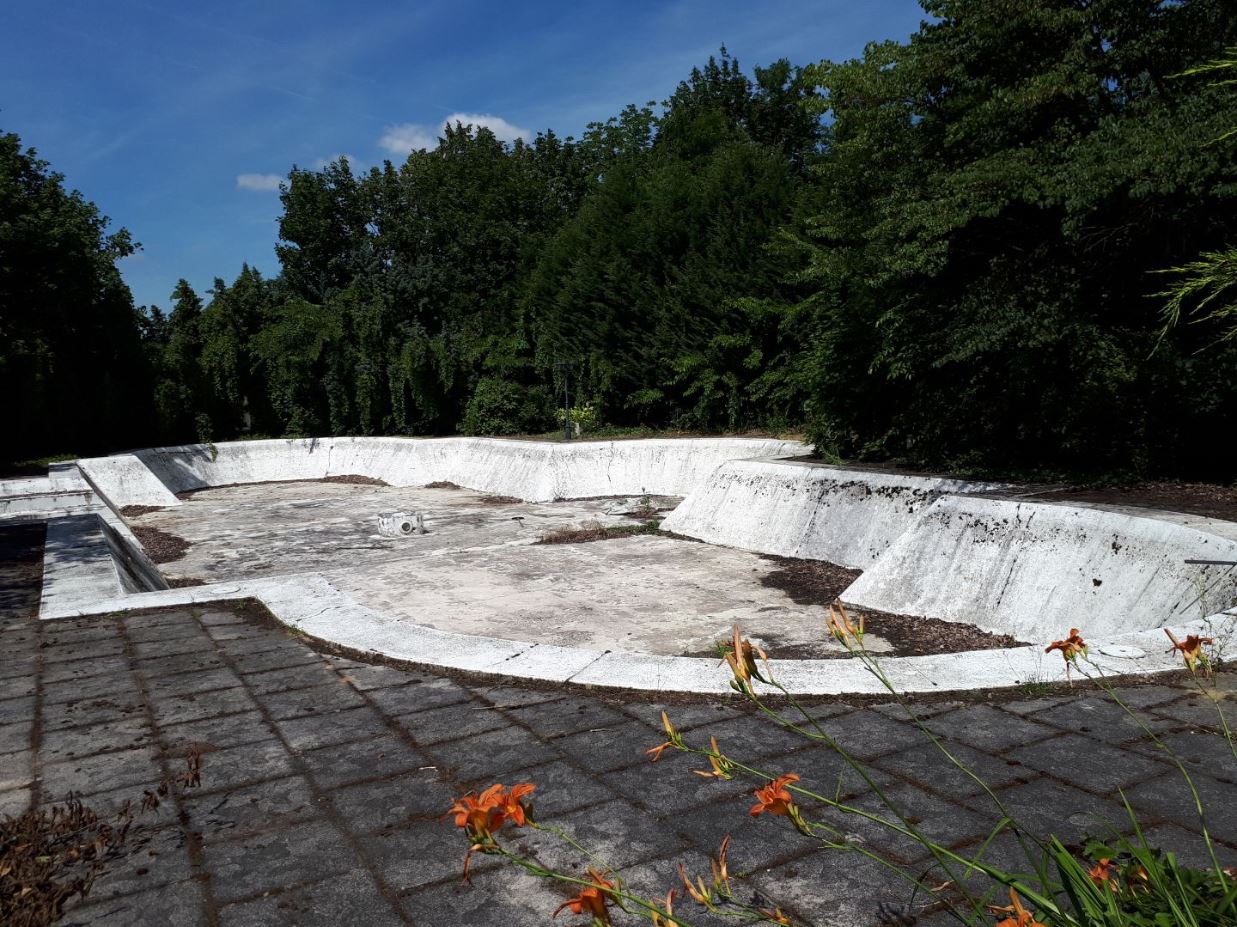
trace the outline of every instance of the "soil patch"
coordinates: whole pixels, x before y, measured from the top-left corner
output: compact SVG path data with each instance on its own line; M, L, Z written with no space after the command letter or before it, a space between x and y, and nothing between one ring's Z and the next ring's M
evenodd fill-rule
M190 548L190 543L182 538L152 527L138 526L133 526L132 530L153 562L157 564L172 562L183 558Z
M347 475L329 476L321 479L320 482L356 485L378 486L385 487L391 485L383 480L363 475L355 474L345 474Z
M603 525L597 522L587 522L577 526L567 526L546 532L536 544L560 544L583 543L642 535L660 535L676 537L668 532L662 532L657 522L652 521L634 525Z
M772 555L762 555L762 559L777 564L777 568L761 579L762 585L783 591L797 604L810 605L814 604L827 605L835 601L842 592L861 575L861 570L847 568L823 561L790 558Z
M1018 647L1027 645L1010 635L987 632L973 625L930 618L863 610L850 610L852 620L862 616L866 631L885 639L891 645L890 656L906 656L939 654Z
M164 507L160 506L140 505L125 505L120 510L121 515L127 518L139 517L154 512L161 511Z
M521 503L523 500L516 497L504 495L484 495L477 501L484 505L508 505Z
M1010 635L989 633L972 625L936 619L863 610L853 611L852 618L863 617L866 630L887 641L891 648L889 656L925 655L1015 647L1023 644ZM779 589L791 597L797 604L826 606L836 601L838 596L863 572L826 562L764 555L762 559L776 563L778 567L762 579L763 586ZM822 653L811 647L803 648L788 647L770 655L785 659L829 658L848 657L845 652ZM827 633L822 620L822 634Z
M203 586L207 584L205 580L195 577L180 577L167 580L169 588L179 588Z
M425 484L424 488L433 489L452 489L456 490L464 488L457 484L449 481L436 481Z
M1237 486L1226 486L1203 483L1183 483L1146 481L1124 486L1105 488L1074 487L1043 493L1044 501L1064 500L1149 508L1180 512L1237 522Z

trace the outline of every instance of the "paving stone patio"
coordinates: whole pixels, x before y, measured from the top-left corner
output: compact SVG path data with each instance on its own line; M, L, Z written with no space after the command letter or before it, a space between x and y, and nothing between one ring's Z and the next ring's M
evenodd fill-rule
M70 909L62 925L544 925L567 893L488 857L477 857L471 885L459 880L465 842L442 817L453 796L495 781L538 783L537 812L602 853L634 887L664 894L680 859L701 865L726 832L732 835L731 865L746 890L777 901L800 923L822 927L879 925L878 903L908 901L906 886L864 857L814 849L773 818L750 819L750 785L696 778L690 759L671 754L652 767L642 752L659 741L659 713L664 706L693 740L715 736L725 750L775 772L796 771L809 783L874 808L874 797L840 760L758 720L740 703L696 698L663 705L650 698L508 685L372 664L322 653L242 607L218 606L40 623L36 620L41 524L0 529L0 813L17 813L76 793L96 809L113 809L182 772L189 750L202 751L202 786L174 789L156 812L141 816L132 853L107 869L85 901ZM929 726L980 772L1028 827L1072 838L1122 816L1117 790L1122 788L1152 833L1190 861L1200 859L1199 825L1173 765L1103 694L1081 689L1034 698L1018 694L921 703ZM894 705L834 702L810 708L825 729L870 763L878 782L915 814L925 832L955 848L974 847L996 817L976 783L947 766ZM1237 861L1237 774L1210 707L1184 679L1122 690L1178 752L1197 781L1227 865ZM921 848L848 820L853 838L904 864L921 863ZM582 869L581 862L538 833L515 841L547 863Z

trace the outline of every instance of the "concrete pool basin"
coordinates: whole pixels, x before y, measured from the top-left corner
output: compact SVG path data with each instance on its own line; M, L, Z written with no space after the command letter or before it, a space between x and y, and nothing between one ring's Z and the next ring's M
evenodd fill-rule
M864 571L838 598L861 610L952 622L1015 637L1028 645L882 659L889 676L910 692L1014 685L1062 678L1063 663L1042 653L1044 642L1081 627L1105 673L1148 673L1176 668L1162 628L1226 638L1237 618L1237 524L1192 516L1028 500L1010 486L825 465L799 460L809 449L794 441L732 438L560 443L483 439L330 438L244 442L153 449L78 461L62 470L59 488L89 493L92 506L51 519L42 618L240 598L258 598L280 620L318 638L393 658L495 674L605 686L672 691L725 691L728 677L705 652L734 623L769 646L781 681L802 693L863 693L880 688L856 661L839 657L823 626L824 611L777 588L773 555L836 563ZM544 533L580 524L635 525L621 510L644 496L668 497L662 528L675 536L639 534L585 544L537 545ZM133 530L149 526L189 542L185 558L153 568ZM428 534L395 540L378 537L375 517L382 511L422 511ZM386 485L320 482L357 475Z

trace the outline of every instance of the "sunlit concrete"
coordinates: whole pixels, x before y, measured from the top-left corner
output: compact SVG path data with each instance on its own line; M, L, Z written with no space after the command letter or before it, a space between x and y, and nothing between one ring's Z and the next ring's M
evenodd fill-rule
M949 496L931 505L841 597L848 603L878 610L943 618L1000 630L1024 640L1052 640L1070 627L1084 628L1096 638L1203 619L1237 603L1237 524L1190 515L1099 506L1033 502L1021 499Z
M343 646L420 663L519 677L629 688L700 692L726 688L715 658L699 656L737 620L747 634L770 645L787 686L802 693L867 693L881 688L859 661L830 658L820 607L802 609L764 581L776 567L753 551L782 552L864 566L867 572L840 597L864 608L950 619L1038 641L1030 647L883 660L889 678L905 691L944 691L1059 680L1065 667L1043 644L1079 626L1105 673L1157 673L1180 665L1166 649L1163 628L1213 637L1228 652L1237 623L1227 563L1197 564L1189 560L1237 560L1234 526L1165 513L1067 505L1049 507L979 485L892 475L893 484L870 471L798 461L803 444L762 439L555 443L468 439L330 438L155 449L53 466L47 484L53 492L88 491L94 522L65 520L52 538L42 618L106 614L110 611L251 597L262 601L281 622ZM685 496L664 524L713 542L704 544L647 536L560 547L532 544L543 530L587 520L616 523L621 504L593 496ZM119 514L128 505L160 506L147 522L193 541L189 557L163 567L168 576L206 584L165 590ZM428 534L392 540L377 537L377 514L393 510L426 512ZM438 480L526 500L506 511L471 494L418 488ZM349 474L386 480L387 488L279 483ZM95 526L112 551L112 572L103 567Z
M332 438L263 440L158 448L78 461L82 473L96 490L117 505L177 505L176 493L210 486L361 474L398 486L414 486L446 480L471 489L537 501L643 493L685 495L699 486L725 461L753 457L790 457L810 450L799 442L760 438L663 439L562 443L484 438L429 438Z
M546 533L587 523L632 527L640 522L616 512L632 509L636 499L604 499L554 503L501 502L469 490L383 487L319 482L297 482L219 488L193 493L179 506L133 518L133 522L185 538L192 544L185 558L162 565L168 578L220 582L317 572L359 604L407 622L460 633L545 644L668 655L709 655L736 623L771 648L805 657L833 654L838 648L824 631L823 608L797 604L784 592L761 583L778 565L756 554L659 536L624 537L583 543L537 544ZM390 511L422 512L427 534L397 538L379 536L377 515Z

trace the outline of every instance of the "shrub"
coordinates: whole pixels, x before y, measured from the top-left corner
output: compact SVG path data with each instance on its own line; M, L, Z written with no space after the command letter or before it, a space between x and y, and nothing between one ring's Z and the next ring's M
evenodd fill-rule
M570 419L573 425L578 427L580 433L591 433L597 430L600 423L600 414L596 406L591 401L570 408ZM556 411L556 417L559 427L563 427L569 411L559 407Z
M542 387L529 387L499 378L486 378L479 381L467 405L459 430L466 435L505 435L535 433L545 430L550 420L550 399Z

